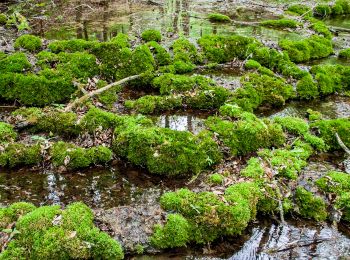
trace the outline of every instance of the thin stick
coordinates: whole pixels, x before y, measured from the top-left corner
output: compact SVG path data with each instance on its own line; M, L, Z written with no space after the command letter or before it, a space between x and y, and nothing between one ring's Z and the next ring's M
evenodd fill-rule
M134 75L123 79L116 82L114 82L104 87L90 92L72 102L68 104L64 110L66 112L70 111L78 104L83 102L89 98L90 98L107 90L117 85L120 85L135 79L139 78L142 75Z

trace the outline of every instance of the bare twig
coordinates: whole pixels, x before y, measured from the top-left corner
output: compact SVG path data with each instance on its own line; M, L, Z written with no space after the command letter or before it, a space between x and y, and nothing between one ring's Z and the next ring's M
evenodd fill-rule
M102 88L89 92L83 96L79 98L68 104L64 110L65 112L70 111L78 104L83 102L88 99L105 91L117 85L120 85L135 79L139 78L142 75L134 75L123 79L116 82L114 82Z
M318 239L310 240L312 239L302 240L297 240L286 244L280 247L274 248L267 250L271 253L281 252L285 251L290 250L297 247L303 247L310 246L312 245L321 243L325 241L329 241L333 238L316 238Z
M345 152L349 155L350 155L350 149L346 147L346 146L340 138L338 134L339 133L335 133L336 138L338 143Z

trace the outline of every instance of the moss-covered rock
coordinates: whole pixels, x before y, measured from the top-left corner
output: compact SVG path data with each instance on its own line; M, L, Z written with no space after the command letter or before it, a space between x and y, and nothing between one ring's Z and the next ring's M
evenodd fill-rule
M317 98L319 95L317 84L314 81L311 75L309 74L308 74L297 82L297 86L296 87L298 95L301 99L310 99Z
M278 28L297 28L299 23L294 20L290 19L279 19L277 20L266 20L261 22L260 25L262 26Z
M186 244L190 241L191 233L191 229L190 225L186 219L182 215L178 214L169 214L166 220L166 224L163 226L157 224L154 228L154 233L151 238L151 244L157 248L170 248L186 246Z
M112 158L112 151L106 147L100 146L89 148L83 148L76 146L72 144L59 141L52 146L50 153L52 158L52 162L54 166L64 166L68 168L73 170L78 169L85 168L93 164L95 165L108 163Z
M217 163L221 158L221 153L219 152L217 144L213 141L211 133L203 132L198 135L194 135L186 131L177 131L169 129L152 126L141 118L128 117L124 117L124 123L120 124L116 129L114 135L113 149L116 154L120 156L125 157L131 162L137 165L145 166L151 173L172 175L176 175L188 173L197 173L211 165Z
M20 143L11 143L6 146L5 147L4 151L1 152L0 157L0 166L5 167L9 167L11 168L21 166L30 166L38 164L43 160L41 152L41 148L39 144L35 145L28 146Z
M208 17L209 21L213 22L222 23L227 23L231 22L231 18L226 15L218 13L211 13L207 15L209 16Z
M8 19L6 14L2 13L0 13L0 25L3 25L7 23L7 19Z
M256 211L256 206L260 193L259 189L255 184L247 182L234 185L228 188L225 193L225 202L212 192L204 192L196 193L192 192L187 189L181 189L175 192L165 193L160 200L161 206L166 210L175 212L182 215L190 226L191 230L189 241L193 241L200 244L213 241L220 236L227 235L238 235L245 229L249 221L255 217Z
M321 137L330 148L332 150L342 149L341 148L337 140L335 135L336 133L338 134L340 138L347 147L350 147L350 137L348 133L349 133L350 125L350 120L343 118L345 119L339 118L341 119L326 120L322 120L314 122L311 126L319 130L319 137Z
M24 53L18 52L15 53L7 56L1 60L0 65L0 71L3 77L5 73L12 73L10 72L17 73L21 73L26 71L30 69L32 66L27 57Z
M339 195L343 192L345 192L350 191L350 175L346 173L334 171L330 171L332 172L329 172L324 176L319 179L315 182L318 187L323 191L329 193L334 193L338 195Z
M12 125L2 122L0 122L0 144L2 143L9 142L13 141L17 136L17 134L14 130Z
M27 50L31 52L38 51L42 46L42 41L39 37L32 35L22 35L16 39L14 46L16 48L22 48Z
M197 66L195 64L201 63L202 59L201 55L198 53L196 48L194 44L192 44L189 40L184 38L180 38L173 42L172 47L174 55L173 60L173 65L176 72L180 74L190 72Z
M55 259L122 259L124 256L123 251L119 243L95 227L93 221L93 213L85 204L78 202L70 205L64 210L61 210L59 206L43 206L35 209L30 205L20 205L25 207L24 214L18 218L16 225L16 230L19 231L0 255L0 259L46 259L50 258Z
M260 75L256 73L249 73L241 77L242 87L237 89L233 94L233 98L232 100L245 110L252 111L256 109L262 105L266 105L276 107L284 105L287 100L295 96L295 93L292 86L283 79L275 76L264 75Z
M16 202L18 203L14 203L9 206L4 208L0 208L0 230L5 229L11 224L16 221L22 216L32 211L36 208L33 204L24 202Z
M323 17L325 17L330 16L332 11L330 6L325 4L320 4L316 6L313 10L313 12L314 16Z
M346 221L350 222L350 192L343 192L337 199L335 205L338 209L341 209L342 213L342 219L344 219Z
M149 42L153 41L158 42L160 42L162 37L161 38L161 34L160 31L155 30L151 29L149 30L147 30L143 31L141 37L144 41Z
M224 176L220 174L216 173L212 174L208 177L208 182L215 185L219 185L223 184L224 178Z
M118 123L118 118L120 117L113 113L109 112L93 107L91 108L90 108L88 112L81 118L80 123L81 128L91 133L94 133L97 128L102 128L103 130L110 129L114 128Z
M299 63L308 61L314 59L318 59L326 57L333 53L332 41L322 36L314 35L309 38L302 40L297 41L293 41L288 39L284 39L279 41L279 46L288 53L289 57L290 57L291 61Z
M300 15L305 15L309 16L312 15L312 11L311 8L305 5L301 4L292 4L294 5L290 5L287 10L290 12Z
M171 110L176 109L182 107L183 103L183 98L180 96L171 96L173 95L165 96L158 96L146 95L134 101L133 100L129 100L125 102L125 107L130 108L128 109L133 109L138 112L144 114L151 114L157 112Z
M157 66L162 66L169 65L172 61L171 57L167 50L155 41L151 41L147 43L147 45L152 53Z
M331 6L331 11L332 15L336 16L337 15L349 14L350 12L350 2L347 0L339 0L335 1L334 5Z
M47 69L40 72L38 75L34 74L18 74L10 73L0 74L0 96L7 100L18 100L24 105L31 105L42 106L47 104L63 102L67 100L76 89L72 82L71 75L68 73L62 71L50 70Z
M254 179L257 179L262 178L265 172L262 166L262 163L259 158L255 157L253 157L249 159L246 166L240 173L242 176Z
M338 58L347 59L349 60L350 58L350 48L343 50L340 51L338 56L340 57Z
M232 155L244 155L248 153L256 151L260 148L277 147L283 144L285 140L285 136L280 125L274 124L268 120L264 121L256 118L252 119L239 120L235 122L224 120L218 117L209 117L205 123L211 131L216 132L225 145L230 148Z
M98 43L94 41L88 41L81 39L76 39L72 40L68 40L54 41L49 44L48 47L53 53L68 52L82 52L84 51L93 49Z
M301 216L305 218L309 218L313 219L317 221L322 221L326 220L327 216L326 205L325 201L320 197L315 195L311 192L307 191L306 189L302 187L298 187L295 192L295 198L296 204L298 207L297 211Z
M282 177L285 177L289 179L296 179L299 173L307 164L307 159L312 155L313 151L312 147L308 144L302 142L299 140L295 142L292 147L276 149L272 150L264 149L258 152L259 156L268 162L268 165L271 165L272 169L277 174Z
M204 55L206 59L211 62L222 63L230 61L236 58L244 59L249 56L254 49L258 43L255 39L237 35L229 36L210 35L206 35L199 39L198 42L202 49Z

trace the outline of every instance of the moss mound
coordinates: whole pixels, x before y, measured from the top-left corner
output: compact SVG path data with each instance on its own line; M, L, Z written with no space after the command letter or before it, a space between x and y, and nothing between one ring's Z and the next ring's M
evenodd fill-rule
M16 39L14 46L16 48L22 48L32 52L37 51L42 48L42 42L40 38L36 36L32 35L22 35Z
M124 255L120 244L94 226L93 219L93 212L83 203L78 202L70 205L63 211L57 206L44 206L37 208L30 204L26 203L17 203L0 210L0 215L5 216L7 220L16 221L16 230L18 231L5 250L0 254L0 259L77 259L123 259Z

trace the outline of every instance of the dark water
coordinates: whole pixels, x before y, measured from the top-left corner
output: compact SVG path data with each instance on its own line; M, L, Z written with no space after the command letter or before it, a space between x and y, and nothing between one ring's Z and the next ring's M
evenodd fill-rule
M25 170L16 171L0 170L0 204L9 204L14 202L23 201L31 202L37 205L44 205L59 204L64 205L76 201L83 201L93 208L102 208L106 209L119 206L154 202L163 192L184 186L185 180L169 180L156 176L150 176L146 171L139 168L135 168L128 166L118 165L108 169L100 169L96 168L79 172L65 173L59 173L54 171L40 172Z

